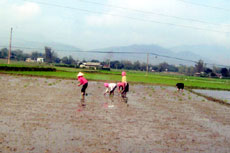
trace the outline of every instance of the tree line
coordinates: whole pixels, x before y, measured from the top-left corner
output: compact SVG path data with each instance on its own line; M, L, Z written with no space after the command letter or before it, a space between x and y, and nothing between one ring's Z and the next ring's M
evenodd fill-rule
M104 66L109 65L110 68L115 69L122 69L133 70L146 71L147 69L147 63L137 61L133 62L126 60L119 61L119 60L110 61L108 60L104 61L100 61L95 59L89 61L83 60L82 61L76 60L71 56L67 56L60 58L58 56L56 52L49 47L45 47L45 51L46 52L42 53L36 51L29 54L30 53L23 53L23 51L19 49L15 50L12 50L10 59L20 61L24 61L28 58L32 58L30 59L35 60L39 57L45 58L44 59L46 63L64 64L67 66L75 67L79 67L79 65L85 62L99 62ZM157 65L148 64L148 69L149 71L158 72L178 72L186 75L190 75L191 76L197 74L195 75L206 77L219 77L220 73L222 77L230 77L230 69L226 68L221 68L215 67L211 68L207 67L203 61L199 60L194 66L178 65L173 65L169 64L166 62L161 63ZM0 58L4 59L8 58L8 49L3 47L0 51Z
M35 51L31 53L25 53L21 50L20 49L12 50L11 53L10 59L13 60L22 61L26 61L27 58L32 58L30 59L35 60L40 57L40 58L44 58L45 62L48 63L60 63L62 62L66 64L74 64L77 62L71 57L73 56L66 57L68 56L62 57L64 58L59 58L56 52L54 51L49 47L45 47L45 53L42 53ZM2 48L0 51L0 58L4 59L8 58L8 49L6 48Z

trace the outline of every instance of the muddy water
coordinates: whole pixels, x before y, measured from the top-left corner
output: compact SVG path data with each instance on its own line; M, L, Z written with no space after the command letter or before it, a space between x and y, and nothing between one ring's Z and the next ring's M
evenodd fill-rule
M226 101L228 103L230 103L230 91L226 91L212 90L206 90L194 89L194 91L199 93L204 94L208 96L210 96L214 98L220 99Z
M0 75L0 152L87 152L93 152L97 153L106 152L119 152L123 153L136 152L224 152L230 152L230 108L219 104L211 102L186 91L182 93L177 92L175 88L169 87L154 86L132 85L126 99L121 98L117 91L113 97L103 96L104 88L102 82L90 82L87 91L88 95L81 101L80 89L77 85L77 81L67 80L23 77L18 77L7 75Z

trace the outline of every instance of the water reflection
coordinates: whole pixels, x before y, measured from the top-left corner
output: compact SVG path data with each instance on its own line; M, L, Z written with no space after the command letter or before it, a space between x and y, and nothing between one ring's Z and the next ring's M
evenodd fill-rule
M121 95L121 102L128 103L128 97L125 96L127 95Z
M122 97L123 101L123 102L128 103L128 97Z
M110 102L113 103L114 101L114 95L110 95L109 98Z
M226 101L228 103L230 103L230 91L213 90L206 90L198 89L194 89L194 91L205 95L210 96L214 98L220 99Z
M125 105L121 105L116 102L121 102L125 104L127 104L128 107L128 97L125 96L127 95L111 95L113 94L109 95L109 97L106 97L106 101L107 102L103 103L103 107L106 108L111 108L116 107L123 106Z
M86 105L84 96L80 101L82 107L85 107Z

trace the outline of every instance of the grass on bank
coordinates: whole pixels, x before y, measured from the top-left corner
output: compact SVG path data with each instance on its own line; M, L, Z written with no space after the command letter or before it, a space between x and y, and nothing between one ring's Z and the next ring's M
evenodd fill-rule
M132 83L142 83L153 84L166 85L175 86L175 84L179 82L183 82L184 83L186 87L197 88L213 89L224 90L230 90L230 85L229 80L210 79L204 78L200 79L200 78L196 79L196 77L185 77L177 76L179 77L165 75L153 74L148 74L148 76L142 73L135 73L135 74L127 72L127 78L128 82ZM49 72L45 72L37 71L38 72L32 71L22 71L18 72L14 71L5 71L4 73L14 74L27 75L34 76L55 77L71 79L76 79L76 76L79 71L81 71L79 68L78 71L74 72L66 71ZM89 80L93 80L102 81L119 82L121 79L121 75L115 74L104 73L96 72L98 73L92 72L83 72L85 73L85 77Z
M180 82L184 83L186 87L195 88L213 89L222 90L230 90L230 80L228 79L224 79L206 78L190 76L180 75L164 73L149 73L146 77L146 72L138 71L126 71L127 73L127 81L131 83L140 83L153 84L166 85L175 86L176 83ZM57 67L50 65L44 64L40 64L14 61L12 64L6 66L35 66L50 67L55 68L58 70L56 72L34 71L0 71L0 72L4 73L24 75L37 76L50 77L54 77L72 79L76 79L76 77L77 73L81 71L81 72L85 73L85 77L89 80L95 80L115 82L119 82L121 79L121 71L123 70L113 70L109 71L101 70L97 70L79 69L75 68ZM0 62L0 66L2 66L6 65L5 63L1 63L1 59Z

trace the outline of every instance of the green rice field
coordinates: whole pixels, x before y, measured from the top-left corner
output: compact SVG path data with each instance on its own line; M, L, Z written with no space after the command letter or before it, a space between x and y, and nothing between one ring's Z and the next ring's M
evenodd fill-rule
M126 71L127 73L127 81L130 83L140 83L149 84L162 85L175 86L176 83L181 82L185 84L185 87L190 88L210 89L225 90L230 90L230 79L224 79L206 78L190 76L180 75L176 74L158 73L153 72L146 74L146 72L138 71ZM36 66L49 67L47 66L58 69L57 70L56 72L36 71L0 71L0 73L5 73L19 75L39 76L46 77L54 77L66 79L76 79L76 77L77 73L81 71L85 74L85 78L89 80L101 81L112 82L119 82L121 79L121 70L113 70L109 71L101 70L94 70L82 69L72 68L58 67L47 65L38 65ZM23 63L19 62L20 63L14 63L6 66L35 66L34 64L30 65L32 64L27 65L27 63ZM4 66L7 64L0 64L0 66Z

